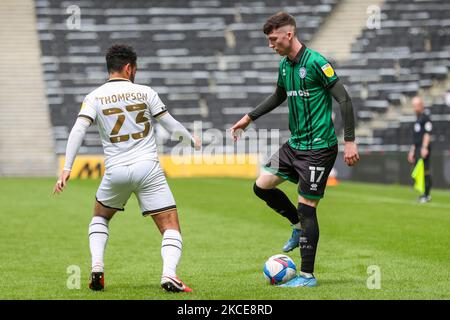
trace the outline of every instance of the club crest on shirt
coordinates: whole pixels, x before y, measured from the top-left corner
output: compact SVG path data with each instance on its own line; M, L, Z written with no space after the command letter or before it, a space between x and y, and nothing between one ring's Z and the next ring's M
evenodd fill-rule
M302 79L306 77L307 72L305 67L301 67L299 70L299 75L301 79L302 77Z
M331 63L328 63L321 67L321 68L325 75L330 78L334 75L334 70L330 64Z
M416 132L420 132L421 130L421 125L419 123L415 123L414 127L414 131Z

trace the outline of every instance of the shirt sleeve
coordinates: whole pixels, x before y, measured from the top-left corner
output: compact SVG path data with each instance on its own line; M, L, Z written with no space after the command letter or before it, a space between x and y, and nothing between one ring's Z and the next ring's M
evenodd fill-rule
M89 96L87 96L82 103L80 111L78 115L79 117L83 117L88 119L93 123L94 123L97 117L97 112L94 104Z
M330 89L329 91L334 98L339 103L342 117L344 124L344 141L355 141L355 126L354 113L351 99L347 91L341 82L342 81L337 81Z
M157 92L152 89L150 89L148 101L147 101L150 113L155 118L160 116L167 112L167 109L165 105L162 101L157 93Z
M285 88L283 77L284 76L282 76L285 71L284 70L284 66L283 68L284 62L285 60L283 59L280 63L278 75L277 86L283 88Z
M432 132L432 123L429 117L427 115L424 120L424 132L427 133L431 134Z
M81 117L76 120L75 124L72 129L68 138L66 150L65 162L64 166L64 170L71 171L74 162L79 149L82 143L87 130L91 123L83 117Z
M329 62L322 56L318 56L313 62L313 69L315 72L317 80L322 84L322 86L328 89L329 88L339 79L330 62Z
M278 86L277 85L275 92L258 105L255 109L251 111L248 115L252 121L254 121L263 115L270 112L271 111L280 105L286 100L287 96L285 89Z
M164 112L164 114L157 118L157 121L168 131L174 135L175 140L180 140L186 144L186 141L190 142L191 146L195 146L195 140L194 138L185 127L171 116L168 112Z

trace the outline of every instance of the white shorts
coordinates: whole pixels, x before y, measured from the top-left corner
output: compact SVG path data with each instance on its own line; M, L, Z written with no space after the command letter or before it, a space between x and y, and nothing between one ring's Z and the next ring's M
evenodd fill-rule
M114 167L106 170L96 195L97 201L105 207L123 211L126 203L133 192L136 195L143 215L151 215L160 213L177 207L171 191L167 183L164 173L161 168L159 162L148 160L150 161L141 161L131 165Z

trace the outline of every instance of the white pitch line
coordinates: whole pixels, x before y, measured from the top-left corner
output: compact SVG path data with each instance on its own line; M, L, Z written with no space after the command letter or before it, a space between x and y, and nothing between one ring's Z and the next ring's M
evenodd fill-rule
M363 201L367 199L365 202L371 203L375 201L389 203L403 204L415 206L419 205L423 205L425 209L427 207L432 207L450 209L450 205L439 203L434 202L431 199L431 202L424 204L421 204L417 201L410 201L393 198L388 197L370 196L365 195L364 198L358 195L353 195L346 192L334 190L326 192L329 195L337 195L341 197L344 196L344 197L358 199L358 201Z

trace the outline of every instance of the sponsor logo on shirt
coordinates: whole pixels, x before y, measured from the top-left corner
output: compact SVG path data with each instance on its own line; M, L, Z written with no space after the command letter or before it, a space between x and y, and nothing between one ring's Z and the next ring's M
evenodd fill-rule
M321 67L321 68L325 75L329 78L330 78L334 75L334 71L332 67L329 63L328 63Z
M309 97L310 95L308 90L302 91L303 90L300 90L296 91L287 91L287 96L290 97L298 97L296 96L305 97Z

